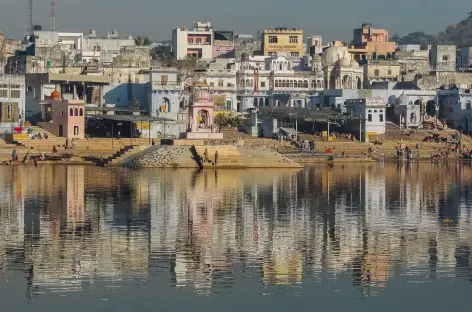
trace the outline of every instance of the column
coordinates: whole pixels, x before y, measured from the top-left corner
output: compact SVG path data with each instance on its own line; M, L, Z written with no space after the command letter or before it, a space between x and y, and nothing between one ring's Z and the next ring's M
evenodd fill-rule
M103 85L100 85L99 88L99 101L98 105L99 107L103 106Z
M77 100L78 96L77 95L77 86L75 83L73 86L73 100Z

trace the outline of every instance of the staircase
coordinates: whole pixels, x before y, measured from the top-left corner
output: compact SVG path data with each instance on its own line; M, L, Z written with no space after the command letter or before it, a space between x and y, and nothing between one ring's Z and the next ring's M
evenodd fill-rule
M221 145L217 146L195 146L196 152L201 158L202 162L203 168L211 168L223 166L227 168L230 167L239 168L243 167L242 157L237 147L233 146L225 145ZM204 154L206 148L208 151L208 161L205 163ZM218 153L218 163L215 165L214 163L216 150Z
M106 158L100 159L101 160L95 159L94 162L95 162L97 166L109 166L115 163L117 163L124 158L129 156L130 153L134 150L134 146L129 145L122 148L111 156Z

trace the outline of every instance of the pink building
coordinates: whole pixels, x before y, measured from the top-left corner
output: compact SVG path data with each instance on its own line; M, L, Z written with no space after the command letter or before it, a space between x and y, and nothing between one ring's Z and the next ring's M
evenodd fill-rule
M377 29L373 28L371 24L367 23L366 24L362 24L361 28L355 29L354 32L354 45L361 45L368 42L389 42L389 35L388 30L384 29Z
M234 35L232 31L213 31L214 38L212 50L212 55L214 59L219 57L224 58L233 58L234 56L235 50Z
M60 93L56 90L51 93L51 98L42 103L43 118L48 122L42 124L45 129L56 136L69 138L84 139L85 121L85 105L83 100L67 100L61 99Z

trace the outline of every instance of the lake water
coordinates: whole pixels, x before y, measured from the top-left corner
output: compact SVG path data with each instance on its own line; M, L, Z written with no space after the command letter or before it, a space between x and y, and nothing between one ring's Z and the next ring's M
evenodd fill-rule
M300 170L223 170L198 172L191 170L148 170L136 171L78 166L0 167L0 300L3 311L264 311L310 310L329 311L418 311L468 310L472 291L472 170L470 165L442 164L401 165L389 164L357 164L353 165L319 165Z

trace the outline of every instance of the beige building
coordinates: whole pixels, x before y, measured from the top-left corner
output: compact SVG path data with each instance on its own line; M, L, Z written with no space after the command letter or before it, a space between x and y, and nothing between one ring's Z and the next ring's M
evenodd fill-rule
M279 53L282 52L286 54L291 57L298 58L304 56L303 39L303 30L294 28L290 29L286 28L277 28L273 29L265 29L263 32L262 45L261 49L264 56L275 56Z
M395 61L372 61L364 66L364 88L370 88L373 82L387 82L391 81L393 82L399 80L401 76L400 69L400 65Z

